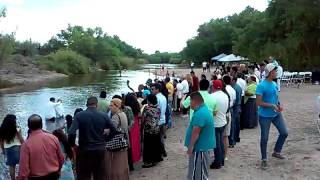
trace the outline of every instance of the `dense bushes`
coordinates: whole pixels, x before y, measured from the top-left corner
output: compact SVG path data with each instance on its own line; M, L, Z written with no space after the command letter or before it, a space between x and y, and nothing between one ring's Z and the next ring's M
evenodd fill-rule
M220 19L213 19L199 26L197 35L187 41L187 45L181 53L184 59L192 60L197 63L201 63L204 60L208 60L212 57L222 53L232 53L248 58L253 61L261 61L266 59L270 56L276 57L279 62L281 62L284 68L296 71L316 68L320 68L320 35L320 10L320 0L302 0L298 1L286 0L271 0L266 10L261 12L249 7L240 13Z
M39 59L39 63L46 66L49 70L51 70L55 71L59 73L68 74L81 74L88 73L89 71L90 64L90 60L87 58L73 51L69 50L60 50L55 53L50 54Z

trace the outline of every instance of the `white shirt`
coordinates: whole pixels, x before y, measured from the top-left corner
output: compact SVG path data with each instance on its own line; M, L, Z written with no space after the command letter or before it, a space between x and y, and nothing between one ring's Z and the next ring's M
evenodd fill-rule
M257 69L256 68L254 73L256 77L260 80L261 76L261 74L259 70Z
M203 62L202 65L203 68L205 68L207 64L207 62Z
M225 126L227 123L226 117L226 113L228 109L228 101L229 101L228 97L224 92L220 91L217 91L212 94L212 95L217 102L217 109L218 109L217 113L214 118L214 126L218 128L221 127Z
M260 79L263 80L265 79L265 71L263 71L260 73L261 75Z
M183 94L183 88L184 88L182 84L180 83L179 82L176 86L177 90L177 96L180 100L182 98Z
M277 66L277 78L281 78L283 74L283 70L282 66L278 65L280 66Z
M193 61L191 64L192 68L194 65Z
M55 118L56 116L56 107L61 103L57 103L49 101L47 105L47 111L45 117L47 119Z
M181 83L183 87L182 93L185 94L189 93L189 85L187 80L183 80Z
M226 90L228 93L230 97L230 106L231 108L236 100L236 92L230 85L226 85Z
M64 109L62 103L61 103L57 105L55 109L56 111L56 117L63 117L64 115Z
M320 113L320 94L317 98L317 102L316 102L319 113Z
M256 84L258 85L260 82L259 78L254 74L251 74L247 77L250 78L250 76L254 76L256 79ZM247 88L246 87L246 89L247 89Z
M158 125L162 125L165 124L166 120L165 119L165 114L167 106L167 101L164 95L161 94L163 93L159 93L156 95L158 103L158 107L160 108L160 119L158 123Z
M237 82L236 83L241 87L242 91L242 96L246 95L245 94L246 87L247 85L246 81L241 78L237 78Z

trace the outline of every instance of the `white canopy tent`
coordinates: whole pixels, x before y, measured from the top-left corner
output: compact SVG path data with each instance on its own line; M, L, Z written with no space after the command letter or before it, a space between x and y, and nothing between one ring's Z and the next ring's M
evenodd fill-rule
M223 53L221 54L220 54L216 56L211 58L212 61L216 61L228 55L225 54Z
M239 56L233 55L235 54L232 54L228 55L224 57L217 60L219 62L231 62L240 61L247 60L246 58Z

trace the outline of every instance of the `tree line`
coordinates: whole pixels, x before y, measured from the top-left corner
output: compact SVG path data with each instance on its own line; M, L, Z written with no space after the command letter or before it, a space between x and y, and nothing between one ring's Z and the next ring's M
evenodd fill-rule
M221 53L232 53L249 58L252 61L260 62L266 59L270 56L276 57L286 69L295 70L299 70L320 68L320 0L271 0L266 10L262 12L250 7L248 7L240 13L225 17L226 18L213 19L199 26L197 35L187 41L187 45L181 52L182 57L199 63Z
M0 65L5 61L9 61L16 55L21 55L25 57L30 57L50 70L54 70L61 73L70 74L81 74L90 72L90 69L99 68L107 70L110 69L127 69L135 67L138 64L142 64L148 55L144 53L141 49L132 46L123 41L117 35L111 36L104 32L101 27L91 28L85 28L81 26L73 26L69 25L66 29L62 30L45 43L43 44L29 40L21 42L15 39L15 33L7 34L0 34ZM2 8L0 11L0 20L6 16L6 9Z

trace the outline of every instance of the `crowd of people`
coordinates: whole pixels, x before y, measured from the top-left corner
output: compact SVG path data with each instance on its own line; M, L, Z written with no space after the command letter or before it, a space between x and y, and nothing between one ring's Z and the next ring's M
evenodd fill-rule
M93 96L88 98L86 103L87 109L77 108L73 115L63 115L62 100L49 99L48 110L43 121L40 115L34 114L28 118L28 135L26 139L22 137L21 129L17 126L15 114L8 114L4 119L0 128L0 136L1 146L6 156L6 163L10 168L11 179L16 179L16 165L20 164L18 180L33 179L43 179L47 180L60 179L93 179L121 180L129 179L129 172L134 170L136 164L141 161L143 162L142 168L150 168L156 165L167 157L167 152L165 147L166 131L173 125L172 112L182 113L182 117L189 120L189 126L186 134L185 145L188 149L189 159L188 179L208 179L209 169L221 169L228 160L228 148L234 148L240 141L240 130L247 128L256 128L259 122L261 130L261 139L260 143L261 155L261 168L267 168L267 146L270 124L274 124L278 130L280 135L274 149L272 156L280 159L284 158L281 153L282 147L288 134L287 128L281 114L282 107L278 98L279 89L277 85L277 70L279 66L272 58L268 63L258 65L254 64L247 66L243 64L218 68L214 71L210 80L204 75L199 79L193 71L180 79L167 77L162 80L149 80L144 84L139 85L137 92L113 96L111 101L107 100L107 90L102 89L98 98ZM209 155L211 150L214 154L214 159ZM47 129L42 128L45 121Z
M240 130L248 128L256 128L259 122L261 133L260 143L261 157L261 169L268 169L267 156L267 145L271 123L277 128L279 135L272 156L279 159L285 158L281 153L283 145L288 135L288 130L281 113L283 109L278 97L280 91L278 78L282 71L281 66L273 58L258 65L255 63L248 66L244 64L236 64L232 66L225 66L220 69L216 69L209 82L203 74L199 82L193 71L190 73L191 81L188 74L183 79L188 83L191 94L184 93L181 102L181 106L185 109L190 108L190 121L186 136L185 145L188 149L189 161L188 179L208 179L209 169L219 169L224 167L225 161L228 161L228 148L234 148L236 144L240 142ZM214 158L209 157L210 151L214 151ZM177 87L181 86L177 83Z
M140 85L137 92L119 95L114 95L110 101L107 100L107 93L105 89L102 89L98 98L93 96L88 98L86 103L87 109L77 108L72 116L69 114L64 116L62 101L54 98L50 98L46 109L44 121L40 115L34 114L28 118L28 135L25 140L22 136L21 130L17 124L15 115L9 113L4 119L0 128L0 138L1 146L6 157L6 163L10 168L10 173L11 179L42 179L49 180L53 179L70 180L74 179L85 180L92 178L96 180L103 179L118 180L129 179L129 171L133 171L136 164L142 160L143 163L142 168L150 168L156 165L167 157L167 153L165 147L166 131L172 124L172 115L171 106L173 99L174 87L169 77L162 81L149 79L144 85ZM19 165L18 177L16 177L16 165ZM42 129L45 122L46 129Z

